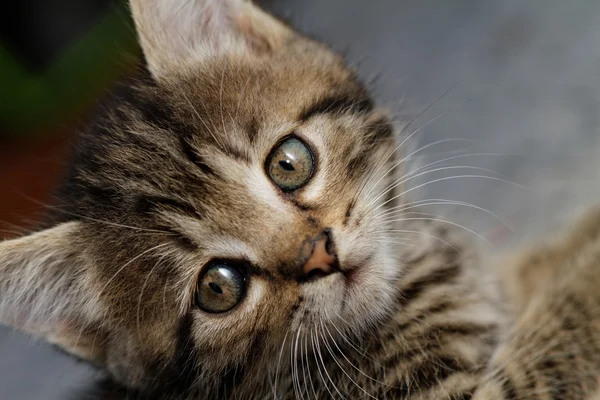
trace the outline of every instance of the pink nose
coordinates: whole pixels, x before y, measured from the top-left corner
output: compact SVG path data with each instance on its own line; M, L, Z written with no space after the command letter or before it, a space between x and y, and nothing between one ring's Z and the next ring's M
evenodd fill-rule
M313 279L326 276L336 271L337 258L328 252L327 246L328 238L323 238L314 243L313 251L311 255L304 265L303 270L304 276L308 279Z

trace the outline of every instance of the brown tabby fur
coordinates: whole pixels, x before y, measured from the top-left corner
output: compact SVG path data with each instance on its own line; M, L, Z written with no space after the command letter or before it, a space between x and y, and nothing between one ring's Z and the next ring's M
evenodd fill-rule
M3 322L42 337L106 370L112 381L128 389L111 388L102 398L216 399L306 398L459 399L582 399L595 393L600 370L600 297L596 267L600 258L600 212L593 213L567 239L512 261L503 280L510 303L499 294L495 271L479 259L471 244L458 233L433 221L384 220L381 213L408 206L405 183L385 191L411 173L396 150L404 151L384 113L377 110L365 88L337 55L318 43L295 32L245 0L198 0L192 1L132 0L132 9L151 75L137 80L76 143L70 170L57 196L57 206L44 230L0 244L0 315ZM194 305L194 290L203 267L212 259L246 260L250 282L247 295L237 307L223 314L207 314ZM280 192L264 173L264 162L271 149L292 132L300 136L314 149L317 171L307 186L292 193ZM303 243L331 228L341 272L308 282L301 273Z

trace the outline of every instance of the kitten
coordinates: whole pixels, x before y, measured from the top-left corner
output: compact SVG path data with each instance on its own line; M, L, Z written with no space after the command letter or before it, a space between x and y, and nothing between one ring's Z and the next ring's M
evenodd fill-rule
M150 76L138 80L77 143L65 182L58 192L58 206L45 230L0 244L1 321L37 335L106 370L118 388L104 394L113 398L203 399L320 398L443 399L494 398L574 398L594 388L596 372L582 372L597 359L596 347L583 354L584 346L565 337L564 331L577 332L592 345L595 326L578 314L564 326L571 311L556 294L580 295L572 290L582 286L584 303L595 281L574 278L563 285L550 282L511 316L487 268L460 234L433 221L401 221L411 205L406 195L406 160L388 117L376 108L368 92L340 58L323 45L301 35L245 0L130 0ZM536 347L548 321L556 352L551 360L542 358L545 347ZM545 362L530 366L525 353ZM576 364L588 355L590 364ZM505 325L516 318L511 330ZM539 383L527 379L542 376Z

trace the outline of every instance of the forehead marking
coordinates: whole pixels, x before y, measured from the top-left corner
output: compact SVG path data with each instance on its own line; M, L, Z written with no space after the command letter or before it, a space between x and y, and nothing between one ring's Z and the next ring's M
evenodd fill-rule
M324 114L338 114L346 112L360 113L364 114L372 111L374 107L373 101L363 92L358 90L353 93L338 94L325 97L309 106L300 114L299 119L301 121L305 121L317 115Z

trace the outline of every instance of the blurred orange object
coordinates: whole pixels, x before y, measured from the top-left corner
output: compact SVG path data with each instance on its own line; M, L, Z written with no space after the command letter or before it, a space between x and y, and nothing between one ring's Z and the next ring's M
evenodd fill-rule
M35 140L29 141L18 141L0 140L0 237L14 236L21 228L25 229L33 227L37 218L47 209L42 205L52 203L51 194L53 189L58 182L66 164L70 138L69 129L55 134L41 135Z

